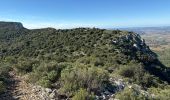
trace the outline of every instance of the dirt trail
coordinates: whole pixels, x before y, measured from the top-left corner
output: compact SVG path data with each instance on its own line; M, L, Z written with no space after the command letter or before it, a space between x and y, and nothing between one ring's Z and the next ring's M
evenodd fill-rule
M7 88L6 92L4 94L0 95L0 100L42 100L42 98L37 95L36 94L37 91L33 91L33 87L29 84L26 82L25 82L23 78L17 75L16 74L14 71L10 71L12 72L9 72L9 86Z

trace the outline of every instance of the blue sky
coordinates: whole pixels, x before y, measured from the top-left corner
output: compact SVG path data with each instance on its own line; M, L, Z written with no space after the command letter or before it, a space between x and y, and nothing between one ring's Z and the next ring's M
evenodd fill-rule
M40 28L47 27L62 28L85 27L97 27L106 28L125 27L129 27L152 26L166 26L170 25L170 0L1 0L0 3L0 20L3 21L15 21L22 22L26 28Z

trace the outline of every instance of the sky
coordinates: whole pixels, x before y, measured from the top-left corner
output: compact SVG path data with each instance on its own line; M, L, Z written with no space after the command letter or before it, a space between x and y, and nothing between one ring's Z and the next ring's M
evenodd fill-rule
M170 0L1 0L0 3L0 21L6 21L21 22L27 28L42 28L46 27L63 28L87 27L89 27L110 28L125 27L141 27L164 26L170 26Z

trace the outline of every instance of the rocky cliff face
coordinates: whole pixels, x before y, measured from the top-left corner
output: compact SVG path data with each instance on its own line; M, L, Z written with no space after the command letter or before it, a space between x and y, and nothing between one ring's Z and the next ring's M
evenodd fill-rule
M0 22L0 30L18 30L24 28L22 24L23 23L15 22Z
M149 46L146 45L145 40L141 38L139 34L133 33L129 32L131 33L120 35L122 36L119 36L112 40L113 45L117 45L116 46L115 50L118 51L118 52L123 54L132 60L137 60L145 65L145 69L151 73L161 78L162 79L167 81L170 82L170 78L168 73L170 70L170 69L161 64L161 63L158 59L156 54L150 50Z
M116 39L112 41L113 43L113 44L117 45L117 46L120 50L120 51L126 55L130 56L132 60L133 59L139 60L145 63L152 62L154 62L157 58L156 54L153 53L150 49L145 43L145 40L143 39L141 39L140 35L139 35L135 33L128 33L130 34L126 34L122 36L115 38Z

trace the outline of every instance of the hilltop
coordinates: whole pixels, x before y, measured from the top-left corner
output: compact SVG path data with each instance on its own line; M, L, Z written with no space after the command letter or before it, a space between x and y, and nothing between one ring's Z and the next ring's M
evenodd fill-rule
M151 99L155 98L157 99L162 98L164 90L169 88L170 78L170 70L160 62L155 53L150 50L149 46L146 45L145 40L142 39L139 34L133 32L117 30L110 30L94 28L86 28L64 29L59 29L57 30L52 28L36 29L32 30L24 28L21 23L0 22L0 57L1 69L5 69L0 74L0 86L4 88L0 91L2 94L5 89L5 84L8 85L6 81L8 78L8 74L11 70L15 71L19 75L24 77L25 81L34 85L55 90L55 98L63 99L67 98L77 100L84 98L85 99L102 99L117 98L121 99L122 95L132 95L131 99L135 98L138 99ZM156 90L159 90L160 88L163 92L159 94ZM164 95L168 94L168 92L165 92ZM152 94L157 96L150 95Z

